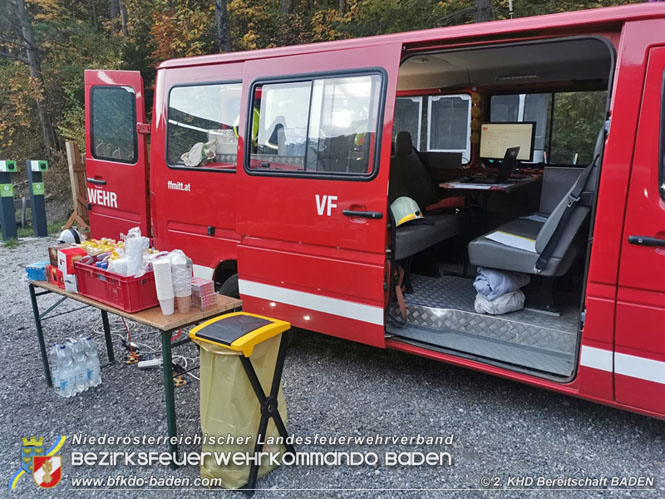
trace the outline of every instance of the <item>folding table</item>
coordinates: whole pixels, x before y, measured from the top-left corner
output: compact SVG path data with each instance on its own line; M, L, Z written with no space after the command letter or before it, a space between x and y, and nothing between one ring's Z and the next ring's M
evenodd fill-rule
M164 379L167 425L169 437L177 437L172 360L172 348L191 341L188 336L176 342L171 341L173 331L193 325L224 313L238 309L243 305L241 300L217 294L217 305L202 310L191 308L188 313L177 313L167 316L162 315L160 306L134 313L129 313L76 293L68 292L54 284L44 281L30 281L29 288L36 328L47 385L52 387L52 382L46 346L42 328L42 320L78 310L87 306L98 308L101 313L108 357L108 362L101 366L105 367L115 362L108 313L114 314L153 328L160 331L162 347L162 363ZM37 297L52 293L63 296L57 302L49 307L45 312L40 314ZM85 304L81 307L48 316L48 314L68 298ZM177 454L177 445L169 442L169 452ZM37 287L43 291L37 292Z

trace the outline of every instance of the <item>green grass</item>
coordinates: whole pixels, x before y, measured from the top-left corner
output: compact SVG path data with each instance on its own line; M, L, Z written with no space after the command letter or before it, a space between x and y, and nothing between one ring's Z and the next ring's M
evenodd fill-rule
M4 243L4 247L8 249L16 249L21 243L19 240L15 239L10 239Z
M61 228L64 223L63 221L56 221L58 222L47 223L47 230L48 234L59 234L62 229ZM24 228L18 228L17 231L18 237L29 237L34 234L33 227L26 227Z

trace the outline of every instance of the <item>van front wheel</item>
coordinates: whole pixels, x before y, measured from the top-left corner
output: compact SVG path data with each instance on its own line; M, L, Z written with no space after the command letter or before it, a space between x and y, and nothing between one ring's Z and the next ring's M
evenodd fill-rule
M223 295L239 299L239 294L238 273L234 274L224 281L220 287L218 292Z

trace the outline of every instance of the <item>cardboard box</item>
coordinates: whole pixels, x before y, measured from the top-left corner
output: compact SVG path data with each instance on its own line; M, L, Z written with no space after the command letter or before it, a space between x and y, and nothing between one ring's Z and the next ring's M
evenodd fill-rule
M56 283L60 289L65 289L64 276L63 274L59 269L55 269L56 276L55 274Z
M64 288L67 291L73 293L78 293L77 283L77 279L76 275L72 274L63 274Z
M58 264L58 250L72 247L72 245L68 243L62 243L52 246L48 247L49 260L51 265L57 268Z
M87 255L87 253L84 249L77 247L67 248L58 250L58 260L57 265L59 270L64 274L68 274L75 275L74 262L81 259Z

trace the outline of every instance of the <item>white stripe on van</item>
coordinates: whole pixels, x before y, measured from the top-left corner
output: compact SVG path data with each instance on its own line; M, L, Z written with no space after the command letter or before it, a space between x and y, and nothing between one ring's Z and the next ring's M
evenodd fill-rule
M273 301L343 317L382 326L384 325L384 308L359 303L295 290L256 282L239 279L239 288L240 294Z
M665 384L665 362L639 357L621 353L615 353L615 373L623 375L662 384Z
M193 264L193 275L200 278L204 279L213 280L214 269L209 267L204 266L195 264Z
M661 384L665 384L665 362L655 360L621 353L615 353L609 350L586 346L582 346L581 352L580 365L612 373L618 374Z
M613 353L612 351L586 346L582 346L581 352L580 365L608 372L613 372Z

